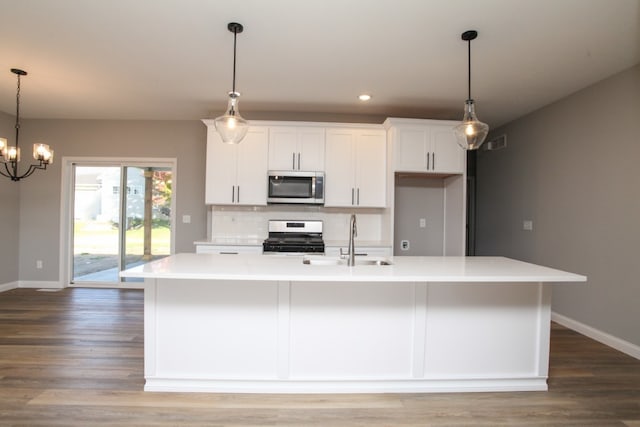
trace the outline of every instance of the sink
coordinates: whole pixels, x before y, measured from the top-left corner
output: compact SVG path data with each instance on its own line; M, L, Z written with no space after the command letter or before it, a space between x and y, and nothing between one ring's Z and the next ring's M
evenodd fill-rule
M314 256L305 256L303 259L303 264L312 265L320 265L331 266L342 265L347 266L347 259L336 257ZM355 266L387 266L393 264L389 259L383 258L370 258L355 258Z

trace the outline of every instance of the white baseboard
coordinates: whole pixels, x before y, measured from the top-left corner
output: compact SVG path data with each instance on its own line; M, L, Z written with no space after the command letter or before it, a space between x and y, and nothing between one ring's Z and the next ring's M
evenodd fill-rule
M613 348L637 359L640 360L640 346L634 344L616 337L575 320L554 312L551 315L551 320L556 322L566 327Z
M24 288L47 288L60 289L64 287L61 282L57 281L19 281L19 286L17 287Z
M0 292L2 292L17 288L19 287L19 282L15 281L13 282L6 283L4 284L0 284Z

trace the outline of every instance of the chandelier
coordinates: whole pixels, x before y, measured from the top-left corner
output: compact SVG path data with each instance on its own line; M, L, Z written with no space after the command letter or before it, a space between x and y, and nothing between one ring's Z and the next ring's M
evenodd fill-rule
M18 173L18 168L21 154L19 144L20 118L20 80L21 76L26 76L27 72L20 69L12 68L11 72L17 75L16 113L15 134L15 146L9 146L7 138L0 138L0 161L3 165L0 165L0 175L10 178L13 181L18 181L31 175L38 169L45 170L49 164L53 162L53 152L47 144L41 143L35 143L33 146L33 158L39 163L30 165L28 169L22 174Z

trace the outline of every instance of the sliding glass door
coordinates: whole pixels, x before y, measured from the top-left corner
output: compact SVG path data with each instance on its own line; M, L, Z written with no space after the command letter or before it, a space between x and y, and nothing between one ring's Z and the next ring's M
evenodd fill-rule
M102 165L77 163L73 165L72 193L73 219L70 256L71 284L94 283L116 283L121 281L118 275L121 270L155 259L169 255L171 250L171 229L172 171L171 166L155 165Z

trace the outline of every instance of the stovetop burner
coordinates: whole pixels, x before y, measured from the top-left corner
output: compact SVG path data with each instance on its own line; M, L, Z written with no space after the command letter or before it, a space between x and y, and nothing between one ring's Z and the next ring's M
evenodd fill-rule
M276 253L280 252L289 253L324 253L324 242L322 238L322 221L300 221L278 220L269 220L269 234L267 239L263 243L263 253Z

